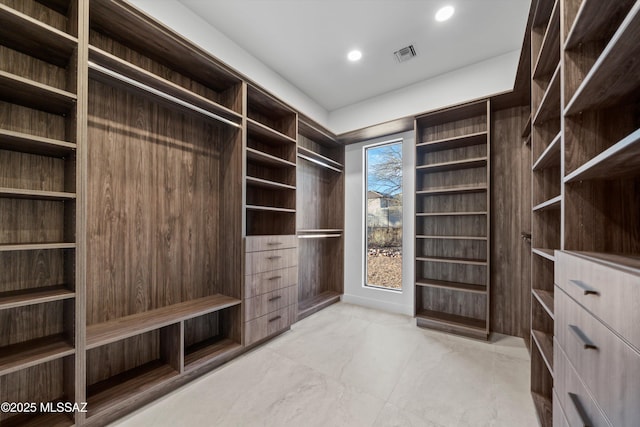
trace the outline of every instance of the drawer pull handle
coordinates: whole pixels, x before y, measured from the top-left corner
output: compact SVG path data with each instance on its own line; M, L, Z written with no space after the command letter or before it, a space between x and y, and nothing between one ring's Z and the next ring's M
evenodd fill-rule
M591 288L583 282L579 280L570 280L569 282L581 289L584 293L584 295L599 295L598 291Z
M274 276L267 279L271 281L273 280L276 280L282 278L282 276Z
M573 393L569 392L568 394L581 420L581 424L585 427L591 427L594 425L590 421L588 416L577 395Z
M268 242L267 245L271 246L275 246L280 245L283 243L281 242Z
M579 340L583 343L584 347L584 349L592 349L597 350L598 348L577 326L573 325L569 325L569 328Z
M277 320L281 319L282 316L279 315L271 319L269 319L269 323L273 322Z
M282 298L282 296L280 295L276 296L275 296L268 299L269 302L275 301Z
M282 256L270 256L266 259L273 260L274 260L282 258Z

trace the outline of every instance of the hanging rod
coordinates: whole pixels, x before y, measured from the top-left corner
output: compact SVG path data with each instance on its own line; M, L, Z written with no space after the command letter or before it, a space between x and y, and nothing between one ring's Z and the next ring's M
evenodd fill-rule
M90 69L107 76L144 91L161 98L174 104L176 104L228 125L238 128L242 128L242 125L236 123L216 114L161 91L138 81L90 61L88 63Z
M330 165L313 158L305 155L303 154L298 153L297 155L298 157L316 164L340 173L343 171Z

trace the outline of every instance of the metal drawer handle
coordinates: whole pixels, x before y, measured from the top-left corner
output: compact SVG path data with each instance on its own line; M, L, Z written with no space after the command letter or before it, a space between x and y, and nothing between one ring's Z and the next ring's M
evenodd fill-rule
M282 256L271 256L266 259L273 260L274 260L282 258Z
M276 280L282 278L282 276L274 276L267 279L268 280Z
M588 286L588 285L583 282L579 280L569 280L570 283L579 288L584 292L584 295L599 295L598 291Z
M568 394L581 420L581 424L585 427L591 427L594 425L590 421L588 416L577 395L573 393L569 392Z
M275 246L280 245L283 243L281 242L268 242L267 245L271 246Z
M271 319L269 319L269 323L273 322L277 320L281 319L282 316L279 315Z
M282 298L282 296L280 295L276 296L275 296L268 299L269 302L271 302Z
M583 343L584 347L584 349L592 349L597 350L598 348L577 326L573 325L569 325L569 328L579 340Z

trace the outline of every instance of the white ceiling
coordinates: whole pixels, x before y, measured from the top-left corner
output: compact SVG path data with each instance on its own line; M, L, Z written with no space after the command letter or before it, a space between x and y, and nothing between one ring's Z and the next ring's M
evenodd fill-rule
M178 0L183 4L276 72L327 110L331 111L521 48L530 4L530 0ZM397 63L392 52L410 44L415 46L418 56L405 63ZM434 14L442 5L452 4L457 11L449 21L442 23L434 21ZM345 57L352 48L363 51L362 61L350 63Z

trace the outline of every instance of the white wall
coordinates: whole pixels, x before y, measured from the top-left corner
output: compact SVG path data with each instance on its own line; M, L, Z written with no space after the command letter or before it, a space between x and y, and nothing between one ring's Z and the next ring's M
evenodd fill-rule
M323 126L328 127L328 112L305 94L230 39L182 4L175 0L128 0L134 5L149 15L160 21L211 54L224 63L279 97L279 98L313 119Z
M414 228L414 177L415 153L414 132L408 132L347 146L345 156L345 274L344 278L345 288L343 301L393 312L413 315L414 244L413 240ZM363 266L365 261L364 224L364 166L363 147L370 144L398 139L403 138L403 239L402 292L382 290L363 286L365 281Z
M396 119L414 115L424 112L462 103L469 100L486 97L513 89L514 82L520 55L520 51L513 51L421 82L333 111L329 112L329 127L334 133L339 134Z

